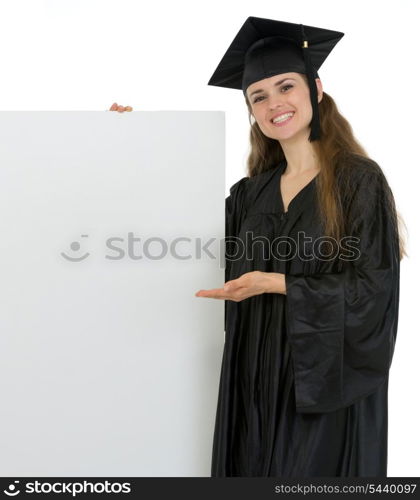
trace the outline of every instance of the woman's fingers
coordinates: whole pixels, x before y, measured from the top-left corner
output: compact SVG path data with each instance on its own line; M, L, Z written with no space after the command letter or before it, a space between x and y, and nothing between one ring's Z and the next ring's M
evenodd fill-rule
M227 292L224 288L218 289L200 290L194 295L197 297L201 297L217 299L237 301L241 301L249 296L244 290L237 290L233 293L231 292Z
M121 113L124 112L130 112L134 109L130 106L126 106L118 105L116 102L112 104L109 110L112 111L117 111Z
M228 296L227 295L223 289L213 289L209 290L200 290L196 292L195 296L200 297L213 298L224 299Z
M238 278L233 280L227 281L222 288L207 290L201 290L194 294L198 297L202 297L220 299L236 301L240 301L245 299L265 292L265 288L261 284L263 278L266 274L259 271L252 271L242 275Z

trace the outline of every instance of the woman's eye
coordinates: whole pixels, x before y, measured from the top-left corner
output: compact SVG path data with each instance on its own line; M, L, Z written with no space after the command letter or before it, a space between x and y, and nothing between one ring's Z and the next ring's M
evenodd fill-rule
M290 88L294 86L292 85L288 84L284 86L284 88L283 86L281 90L285 90L283 89L288 88L290 87Z
M284 85L281 89L282 92L285 89L291 88L294 86L290 84L286 84L288 85ZM265 97L263 96L258 96L258 97L254 99L253 103L257 103L258 102Z

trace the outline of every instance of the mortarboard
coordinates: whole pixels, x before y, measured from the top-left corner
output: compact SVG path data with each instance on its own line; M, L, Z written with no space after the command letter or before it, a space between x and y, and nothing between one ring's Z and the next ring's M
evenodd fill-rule
M242 89L244 94L249 85L257 81L279 74L289 72L297 72L307 75L313 112L309 141L320 139L320 130L316 83L314 79L319 77L317 72L338 41L343 37L344 33L311 26L255 17L248 17L229 47L209 81L208 85L237 89Z

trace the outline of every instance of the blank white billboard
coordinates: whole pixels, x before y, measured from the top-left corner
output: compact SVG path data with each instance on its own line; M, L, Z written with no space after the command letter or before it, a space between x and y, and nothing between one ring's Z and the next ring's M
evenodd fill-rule
M212 442L223 341L223 301L196 298L195 291L222 286L224 279L221 242L224 235L224 112L178 111L136 112L123 114L108 112L44 112L0 112L0 399L0 470L2 476L210 476Z

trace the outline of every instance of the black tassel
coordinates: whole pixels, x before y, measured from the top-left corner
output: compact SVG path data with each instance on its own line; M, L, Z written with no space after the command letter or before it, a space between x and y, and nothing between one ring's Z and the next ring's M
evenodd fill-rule
M311 132L309 138L310 142L320 139L321 135L318 104L317 95L317 88L315 80L315 76L311 60L309 49L309 44L305 34L303 25L301 24L301 29L302 47L305 66L309 84L311 104L312 104L313 116L311 122Z

